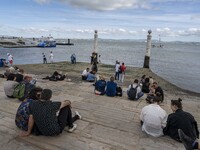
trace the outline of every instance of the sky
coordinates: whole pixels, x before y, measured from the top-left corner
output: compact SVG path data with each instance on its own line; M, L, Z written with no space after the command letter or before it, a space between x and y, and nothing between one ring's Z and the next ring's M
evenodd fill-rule
M89 39L94 38L94 30L98 30L98 37L104 39L146 39L147 33L149 29L152 30L152 40L158 40L160 35L162 41L179 41L200 42L200 0L1 0L0 11L0 35L16 36L23 37L38 37L51 35L55 38Z

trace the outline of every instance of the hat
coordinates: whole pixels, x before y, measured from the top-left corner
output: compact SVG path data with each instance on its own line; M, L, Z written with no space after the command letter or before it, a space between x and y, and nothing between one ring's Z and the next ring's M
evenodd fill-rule
M7 57L8 56L11 54L7 53Z

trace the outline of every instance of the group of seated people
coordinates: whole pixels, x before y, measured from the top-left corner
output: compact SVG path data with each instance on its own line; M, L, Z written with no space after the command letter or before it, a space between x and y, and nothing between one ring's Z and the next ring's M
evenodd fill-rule
M143 131L152 136L157 137L164 135L170 136L171 138L180 142L182 141L186 149L187 150L197 149L200 148L199 143L195 140L200 137L199 136L199 132L196 120L194 118L190 113L183 111L182 104L182 99L175 100L171 100L171 108L173 112L167 116L167 114L165 110L160 107L161 99L157 97L153 99L153 103L146 106L142 109L140 116L141 123L142 127L142 131Z
M82 80L84 80L90 82L95 82L96 80L96 71L95 70L91 70L91 72L89 68L87 68L82 72L81 76L82 74Z
M51 102L52 92L50 89L43 89L39 87L34 87L25 97L25 98L19 107L16 114L15 122L17 126L24 131L21 135L26 137L32 133L36 135L54 136L62 133L66 126L68 127L68 132L73 132L77 127L77 125L73 123L77 120L83 118L76 110L74 117L72 117L71 102L67 100L60 102ZM159 87L157 82L153 82L152 85L154 90L150 90L147 96L150 100L150 104L142 108L140 115L141 125L142 130L148 134L155 137L159 137L163 135L167 135L174 139L178 141L182 141L186 149L196 149L200 148L199 143L195 140L199 137L199 133L197 123L193 116L190 113L183 111L182 104L182 99L175 100L171 100L171 108L174 113L167 115L165 110L161 108L160 104L164 98L164 94ZM117 83L114 82L114 77L111 77L109 81L106 82L104 76L99 76L99 80L96 81L94 85L95 85L94 93L98 95L103 95L105 94L112 97L117 95ZM129 85L128 89L127 94L134 88L135 100L136 100L143 96L142 88L140 83L138 79L135 79L133 84ZM11 75L7 76L7 82L12 81L16 82L16 76ZM10 93L6 96L12 96ZM46 126L47 122L50 125Z
M20 105L17 110L16 114L15 121L16 126L20 128L23 132L22 131L21 136L28 136L31 134L37 135L52 136L59 135L64 130L67 125L68 127L67 131L69 132L73 132L77 127L77 125L73 123L77 120L82 118L82 117L76 110L74 117L72 117L71 104L70 100L65 100L61 102L55 101L57 102L52 102L51 99L52 95L52 91L49 89L43 89L40 87L34 87L30 92L26 98Z
M147 77L145 76L147 75L143 75L141 78L140 83L142 88L141 88L143 93L146 93L147 95L146 101L149 103L152 103L153 102L153 98L158 97L162 98L161 99L161 102L163 102L164 98L164 93L162 89L158 84L159 83L155 82L151 76Z
M6 80L4 83L4 91L6 96L10 98L17 98L21 101L23 101L30 91L34 88L36 83L36 79L33 79L32 76L24 74L24 70L16 67L9 67L11 68L7 68L5 72L3 77L7 79Z
M122 91L121 87L117 86L117 83L114 82L114 77L112 77L114 76L110 77L110 81L108 81L106 82L104 77L103 76L99 76L99 80L96 81L94 85L95 86L94 93L97 95L102 95L106 94L106 95L111 97L118 96L122 96Z

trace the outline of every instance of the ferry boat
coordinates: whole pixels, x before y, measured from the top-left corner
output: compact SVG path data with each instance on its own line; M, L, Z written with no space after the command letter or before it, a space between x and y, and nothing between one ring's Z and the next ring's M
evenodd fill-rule
M56 47L56 42L52 36L48 36L50 37L42 37L42 38L39 42L38 47Z

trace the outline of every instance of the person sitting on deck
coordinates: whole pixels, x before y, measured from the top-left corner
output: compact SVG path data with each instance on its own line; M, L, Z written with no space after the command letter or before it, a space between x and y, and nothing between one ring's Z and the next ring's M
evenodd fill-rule
M107 82L106 91L106 95L112 97L116 96L116 91L117 83L114 82L114 77L113 76L109 79L111 80Z
M50 136L60 135L66 126L68 126L68 132L73 132L77 127L77 125L73 123L75 121L82 118L78 112L76 110L75 115L72 119L71 105L71 101L67 100L60 102L53 102L50 100L52 96L52 91L49 89L44 89L41 94L41 99L30 103L30 110L29 123L28 121L29 126L27 131L23 132L22 136L26 136L30 135L33 129L36 130L39 135ZM58 116L57 114L58 110L59 112Z
M19 98L20 101L22 101L26 99L31 90L35 88L37 86L35 85L37 80L32 78L32 76L28 75L27 74L24 78L24 80L19 84L24 84L25 85L25 89L22 97Z
M86 81L91 82L95 82L96 78L95 74L97 73L94 71L90 71L87 76L87 77Z
M82 80L86 80L90 69L88 68L86 68L82 73Z
M128 98L131 100L137 100L143 96L144 94L141 90L140 84L139 86L138 83L139 83L138 79L135 79L133 84L129 85L127 92Z
M164 93L161 87L157 85L159 84L156 82L154 82L152 88L154 89L152 90L151 88L152 92L153 93L149 93L147 96L146 101L148 102L156 96L156 93L160 93L161 98L161 102L163 102L164 98Z
M94 93L97 95L104 95L105 93L106 82L104 77L103 76L99 76L100 79L99 80L95 82L95 88Z
M199 138L199 132L196 120L194 118L191 114L182 110L182 102L181 104L182 99L179 98L178 100L171 100L171 108L173 112L173 113L168 116L167 123L166 127L163 130L164 135L168 135L169 136L173 139L179 141L180 141L180 138L178 134L178 129L181 129L186 135L190 137L194 140L197 138Z
M41 95L42 89L43 88L37 87L35 88L33 88L30 92L26 99L22 102L18 108L15 119L15 122L16 126L25 131L28 131L28 122L30 113L30 109L29 106L31 102L35 100L39 100Z
M4 89L6 96L10 98L14 98L13 95L13 94L15 87L20 83L16 82L16 79L15 74L9 74L7 77L7 81L4 82Z
M65 79L66 77L66 75L62 75L61 73L58 73L58 71L55 71L52 76L48 77L50 76L47 76L44 78L41 79L49 79L51 81L61 81Z
M144 79L144 82L142 82L142 92L147 93L151 92L150 91L150 77L149 79L148 77Z
M163 129L166 125L167 118L167 114L165 110L164 110L159 106L160 102L160 98L154 96L153 103L148 105L148 106L143 107L140 116L142 128L142 131L144 131L148 134L155 137L159 137L159 136L163 135Z
M20 83L23 81L24 77L24 70L22 69L17 69L17 73L15 74L16 78L16 80L19 84Z

